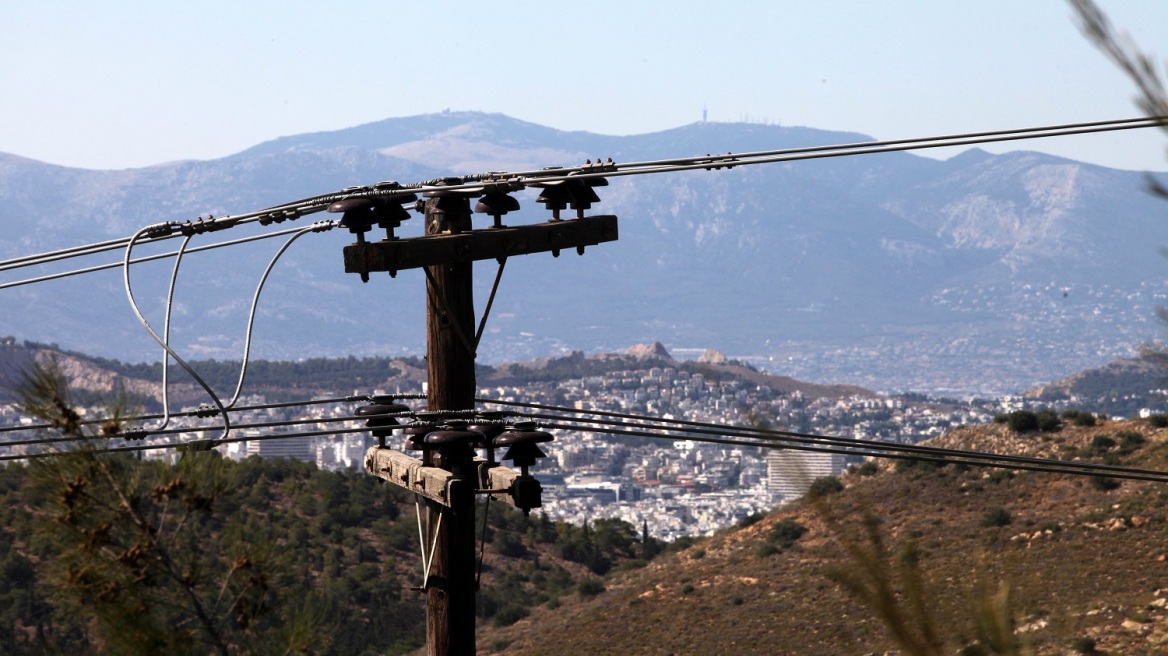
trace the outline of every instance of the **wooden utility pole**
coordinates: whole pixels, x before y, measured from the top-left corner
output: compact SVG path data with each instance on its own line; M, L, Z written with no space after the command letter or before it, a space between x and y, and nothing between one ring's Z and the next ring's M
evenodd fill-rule
M366 452L367 472L410 491L425 505L425 540L422 546L423 585L427 598L427 639L429 656L466 656L475 654L476 537L475 496L480 493L528 512L541 504L539 483L527 472L535 457L543 457L534 443L550 441L552 435L538 431L510 429L494 438L508 449L521 472L475 456L470 441L486 439L482 432L459 430L443 411L474 411L476 335L472 285L473 261L498 260L500 275L507 257L573 249L582 255L586 247L618 239L617 217L609 215L585 217L581 213L595 198L581 191L577 218L515 227L501 226L499 217L519 205L503 192L517 190L525 185L496 183L489 188L433 188L425 192L425 236L404 239L393 236L392 228L400 224L401 203L417 200L413 192L397 192L378 199L356 196L331 203L329 212L344 212L342 222L358 239L344 249L345 270L368 281L370 272L387 272L392 276L405 269L424 268L427 282L427 312L428 408L433 417L416 422L425 432L424 443L407 447L428 452L422 461L385 445L385 437L397 421L378 419L379 414L392 414L390 405L365 406L370 428L383 431L378 444ZM485 193L478 210L495 216L495 225L485 230L472 230L469 197ZM372 243L364 238L374 225L388 228L386 238ZM558 212L568 201L549 193L548 207Z
M442 462L441 467L453 473L449 507L427 500L429 534L427 542L433 545L427 591L427 641L429 656L461 656L475 654L475 511L474 492L477 481L469 462ZM471 262L439 264L427 267L427 312L428 410L473 410L476 385L472 339L475 335ZM471 211L466 197L449 196L426 200L426 231L428 235L459 233L464 223L469 224Z

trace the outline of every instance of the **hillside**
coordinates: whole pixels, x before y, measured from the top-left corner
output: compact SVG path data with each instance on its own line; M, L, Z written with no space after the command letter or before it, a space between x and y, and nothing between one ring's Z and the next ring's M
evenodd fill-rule
M407 492L361 472L327 472L291 460L220 460L216 454L200 454L173 465L123 458L103 460L156 540L147 539L116 500L115 490L82 461L55 460L0 466L0 653L10 656L42 654L144 654L275 653L284 640L305 646L305 653L345 656L410 653L425 641L425 598L414 589L421 581L414 502ZM503 626L527 615L530 607L570 593L581 585L645 552L633 527L622 522L597 522L589 529L532 517L493 503L490 509L477 611L479 624ZM215 651L187 602L193 597L217 611L215 619L229 649ZM236 603L221 607L224 591L238 596ZM308 626L298 639L291 626Z
M978 600L995 595L1003 584L1009 587L1009 611L1021 639L1039 654L1067 654L1094 641L1100 654L1163 654L1168 643L1168 523L1161 484L1107 481L1061 475L918 465L895 465L885 462L873 474L868 468L842 476L844 488L818 505L801 502L774 511L755 523L728 530L637 570L608 576L603 593L540 609L508 629L483 631L479 653L538 654L633 654L788 653L829 655L899 653L883 621L825 575L834 568L857 575L859 561L845 552L844 545L871 552L862 527L864 515L871 514L888 553L881 561L885 572L897 572L900 549L911 543L924 580L924 604L950 655L977 640ZM1055 457L1090 457L1146 468L1168 469L1168 431L1140 422L1107 422L1092 428L1064 427L1059 433L1015 435L1004 424L955 430L932 444ZM903 607L905 583L892 576ZM790 531L791 521L807 529L803 535ZM912 624L921 613L905 609ZM1121 446L1106 447L1108 436Z
M1110 414L1122 416L1133 416L1142 408L1151 406L1164 400L1164 390L1168 388L1168 361L1160 354L1149 354L1139 358L1127 358L1114 360L1101 367L1089 369L1060 380L1030 390L1023 396L1044 402L1068 401L1073 404L1084 405Z
M348 357L338 358L316 358L293 361L254 360L249 365L243 393L264 395L270 402L371 392L376 389L411 392L420 390L427 377L425 361L415 357ZM740 362L675 361L667 352L657 359L625 354L598 354L586 357L581 351L564 357L505 363L495 366L477 365L476 375L479 387L528 385L534 382L559 382L563 380L651 366L673 367L705 375L709 380L736 379L767 386L785 394L801 393L805 398L835 398L874 395L870 390L848 385L824 385L766 374ZM79 401L99 398L120 385L151 411L161 407L161 364L129 364L29 342L19 343L12 337L0 344L0 403L11 399L11 391L21 372L33 363L56 362ZM219 394L229 394L239 382L240 363L236 361L198 360L189 363ZM209 402L205 392L182 370L172 363L170 377L170 397L174 405L193 405Z

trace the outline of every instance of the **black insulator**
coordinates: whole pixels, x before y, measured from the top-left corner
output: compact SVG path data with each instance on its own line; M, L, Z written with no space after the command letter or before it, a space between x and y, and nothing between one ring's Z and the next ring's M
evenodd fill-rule
M327 207L327 212L332 213L343 213L355 209L370 208L375 203L372 199L365 197L357 197L339 200L332 203Z
M477 431L460 429L441 429L428 433L425 437L426 444L440 448L444 448L448 446L467 445L482 441L484 438L483 434Z
M577 217L582 219L584 211L590 208L592 204L601 201L592 188L600 186L607 186L608 182L605 178L599 177L577 179L570 179L568 186L572 195L571 208L577 210Z
M487 214L495 218L494 223L495 227L501 227L501 216L512 211L517 211L520 207L518 200L504 192L488 192L478 201L474 207L474 212Z
M572 199L570 203L571 208L577 210L577 218L582 218L585 210L591 208L592 204L600 201L600 199L590 186L583 181L579 181L569 186L569 191L572 195Z
M505 413L497 411L480 412L477 418L467 428L472 431L482 433L484 438L481 442L476 444L476 448L485 448L487 452L487 459L491 464L496 462L494 457L495 447L494 440L506 430L501 420Z
M567 185L560 183L548 183L536 200L536 202L543 203L547 209L552 211L553 215L552 220L560 220L559 211L565 209L573 199L572 194Z
M472 422L467 428L468 430L475 431L482 433L485 438L484 445L493 445L495 439L507 429L502 423L482 423ZM484 412L481 420L491 421L497 418L488 416ZM497 413L501 419L502 413Z
M364 233L368 232L377 222L373 209L374 203L370 198L351 198L334 202L328 206L327 211L331 213L343 213L340 225L346 228L357 237L358 243L364 243Z
M535 463L537 459L547 457L537 444L554 441L554 436L549 432L538 430L526 430L516 428L505 432L495 438L494 443L496 447L506 446L510 447L501 459L514 461L515 464L521 467L523 475L527 475L527 468Z
M378 226L386 230L386 240L390 241L394 240L394 229L400 226L401 222L410 218L410 213L399 204L395 203L379 203L373 209L373 217Z
M426 444L432 448L436 447L441 458L441 466L452 468L457 473L460 468L470 464L474 457L472 445L485 439L482 433L461 428L453 428L444 427L429 433L425 437Z
M520 207L518 200L512 196L502 192L490 192L482 197L476 204L474 208L475 212L494 215L495 214L501 215L513 211L517 211Z
M493 441L498 446L511 446L521 444L536 444L550 442L554 440L554 436L550 433L545 431L532 429L524 429L516 427L504 432Z
M427 444L425 439L427 434L434 431L436 427L429 425L418 425L416 426L408 426L403 431L406 437L404 448L411 450L417 450L428 451L437 447Z
M378 439L379 448L385 448L385 438L392 434L392 428L400 425L396 418L388 415L410 411L409 407L399 403L379 403L375 402L356 409L356 416L369 417L365 425L372 429L372 435Z

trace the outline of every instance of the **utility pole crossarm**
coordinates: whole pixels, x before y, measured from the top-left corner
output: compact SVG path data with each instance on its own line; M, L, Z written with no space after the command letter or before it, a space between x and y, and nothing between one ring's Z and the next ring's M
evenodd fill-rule
M454 478L452 472L438 467L428 467L420 460L400 451L374 446L367 451L365 465L368 473L446 507L452 506L450 483ZM481 458L476 458L475 463L478 467L478 483L481 490L488 490L493 499L528 510L539 505L539 494L537 488L532 499L532 479L513 469L488 462Z
M493 228L447 234L436 234L411 238L354 243L344 248L344 264L346 273L395 272L419 267L465 263L543 252L558 254L562 250L576 249L581 252L586 247L617 240L618 236L617 216L599 215L568 220L518 226Z
M450 506L448 485L453 475L450 471L437 467L427 467L418 459L396 450L374 446L367 451L366 462L367 472L444 506Z

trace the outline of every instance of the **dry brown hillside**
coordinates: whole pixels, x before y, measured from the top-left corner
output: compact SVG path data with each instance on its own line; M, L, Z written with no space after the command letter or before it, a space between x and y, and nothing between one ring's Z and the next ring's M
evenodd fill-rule
M605 580L605 591L592 597L573 596L554 608L541 607L529 617L505 629L483 629L478 642L480 653L537 654L903 654L871 607L861 603L825 575L834 567L856 575L858 562L841 548L844 543L870 550L861 530L865 514L878 518L879 533L891 554L915 544L924 581L924 608L909 617L929 616L944 643L943 654L977 654L976 625L978 600L1009 587L1009 615L1026 654L1168 654L1168 487L1158 483L1101 481L1086 477L947 466L898 465L884 461L873 474L871 467L842 476L843 490L823 497L818 504L801 502L777 510L752 525L731 529L634 571L615 573ZM1057 457L1103 459L1131 466L1168 470L1168 431L1137 422L1105 422L1093 427L1067 426L1057 433L1016 435L1004 424L960 429L934 441L934 445ZM787 549L773 535L794 522L808 530ZM894 579L898 601L906 600L903 580ZM898 571L890 556L883 573ZM838 518L832 529L826 517Z

